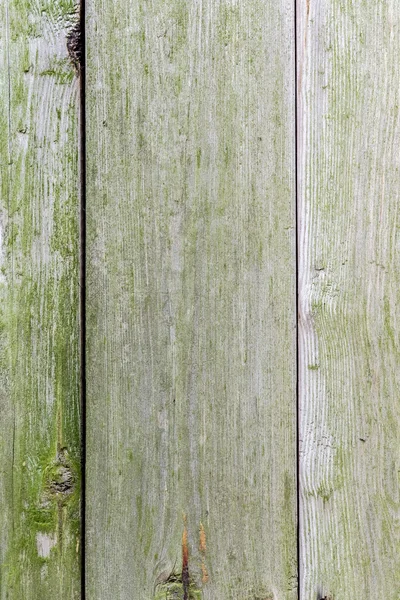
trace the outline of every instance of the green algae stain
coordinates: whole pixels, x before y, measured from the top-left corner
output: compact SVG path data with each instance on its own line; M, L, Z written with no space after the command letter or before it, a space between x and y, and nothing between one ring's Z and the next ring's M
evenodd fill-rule
M201 591L195 587L191 582L190 584L186 597L181 575L171 575L168 581L158 585L155 594L154 600L201 600L202 596Z
M5 444L12 445L12 457L0 448L6 488L1 502L0 527L6 534L6 544L1 548L0 591L10 600L29 598L77 597L80 589L80 498L81 494L80 457L79 357L78 178L78 108L73 90L68 90L75 74L67 56L61 58L53 52L48 37L50 30L53 41L54 25L61 29L75 19L76 2L61 0L33 4L25 0L12 0L9 4L11 78L9 115L13 128L5 127L9 169L2 183L1 214L7 217L2 250L4 254L1 269L5 284L1 284L0 330L0 347L8 346L7 360L1 354L0 373L1 396L6 399L3 408L11 427L1 429ZM52 78L57 85L48 87L44 78ZM42 45L31 37L45 40ZM0 101L0 116L5 111Z
M55 78L55 83L61 85L69 84L73 81L75 76L74 71L71 67L70 59L62 58L64 59L53 59L48 67L42 71L38 74L42 77L48 76Z
M319 370L320 366L319 364L315 363L308 365L308 369L312 371L316 371Z

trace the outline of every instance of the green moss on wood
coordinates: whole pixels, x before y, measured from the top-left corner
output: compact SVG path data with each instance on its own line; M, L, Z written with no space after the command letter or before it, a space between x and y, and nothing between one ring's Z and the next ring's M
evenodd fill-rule
M56 29L61 39L76 10L75 3L58 1L37 6L26 0L11 0L8 4L9 17L10 103L0 101L0 120L6 110L11 122L4 127L8 168L2 181L1 212L1 268L0 395L2 399L2 412L0 460L2 464L0 518L0 594L10 600L46 600L55 597L77 599L80 593L80 451L79 328L78 144L78 110L73 69L66 54L60 58L60 48L54 44ZM57 86L45 84L44 77L55 77ZM8 22L1 17L0 29Z

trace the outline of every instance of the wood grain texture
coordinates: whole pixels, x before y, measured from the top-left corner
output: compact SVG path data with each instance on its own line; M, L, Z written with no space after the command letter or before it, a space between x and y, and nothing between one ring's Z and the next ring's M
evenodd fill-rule
M2 600L75 599L80 597L79 537L80 457L79 411L79 307L78 112L78 90L77 79L67 52L66 38L76 22L76 7L71 0L0 0L0 132L1 173L0 190L0 565L0 596Z
M340 0L313 1L298 3L299 99L299 266L300 320L301 546L301 599L308 600L324 597L345 600L352 598L384 598L394 600L400 597L400 495L399 482L400 460L400 270L400 128L399 113L400 91L400 11L397 1L356 0L351 2Z
M87 0L87 137L88 159L87 200L88 253L87 292L87 498L87 600L195 599L241 600L292 599L297 597L296 532L296 417L294 151L294 18L292 0L267 1L137 0Z

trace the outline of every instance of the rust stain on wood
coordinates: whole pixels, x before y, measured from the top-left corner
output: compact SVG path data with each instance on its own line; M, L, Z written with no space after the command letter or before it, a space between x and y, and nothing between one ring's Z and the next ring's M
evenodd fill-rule
M199 527L200 535L200 551L204 553L206 552L206 535L203 524L201 522L200 524L200 529Z
M207 547L206 540L206 535L204 527L202 523L200 523L199 532L200 538L199 549L203 556L202 557L201 569L202 573L202 581L203 583L207 583L209 579L208 572L205 563L205 555Z
M204 560L201 565L202 575L202 581L203 583L207 583L209 581L209 577L206 566L204 562Z
M184 528L182 536L182 582L184 594L183 600L189 600L189 588L190 584L189 567L189 561L188 538L186 516L184 516Z

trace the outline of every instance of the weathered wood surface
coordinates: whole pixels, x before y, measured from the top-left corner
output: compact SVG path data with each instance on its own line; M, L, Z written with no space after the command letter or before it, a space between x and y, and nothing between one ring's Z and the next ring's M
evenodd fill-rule
M80 597L79 489L80 440L79 425L79 345L78 300L79 296L78 125L78 84L66 47L66 37L76 21L76 8L71 0L0 0L0 146L1 160L0 233L0 524L0 596L2 600L71 599Z
M294 17L292 0L215 1L159 0L146 2L87 0L87 268L87 600L188 598L251 600L296 599L296 429L294 145Z
M299 152L299 233L300 350L301 516L301 599L306 600L324 597L345 600L352 598L379 598L396 599L400 597L400 498L399 481L400 459L400 270L400 128L399 115L400 93L400 12L398 2L369 0L311 2L298 2Z

